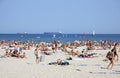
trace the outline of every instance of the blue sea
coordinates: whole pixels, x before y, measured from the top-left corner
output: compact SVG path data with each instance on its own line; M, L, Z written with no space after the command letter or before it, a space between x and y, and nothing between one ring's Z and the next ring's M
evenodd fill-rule
M80 41L85 40L93 40L91 41L96 40L97 41L104 40L119 41L120 41L120 34L95 34L94 36L91 34L85 34L87 35L81 34L58 34L54 35L56 34L52 35L38 34L0 34L0 40L4 40L8 41L12 40L19 41L19 40L23 42L25 42L29 40L30 41L34 40L36 42L50 42L54 40L60 40L62 42L72 42L76 40L82 40Z

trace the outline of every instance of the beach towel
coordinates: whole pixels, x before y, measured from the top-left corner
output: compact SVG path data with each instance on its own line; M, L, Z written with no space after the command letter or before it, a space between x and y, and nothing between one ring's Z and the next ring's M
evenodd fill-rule
M86 64L80 64L80 66L89 66Z
M48 63L48 65L54 65L58 63L55 62L52 62Z
M90 72L88 73L95 74L108 74L105 72Z
M109 72L109 74L120 74L120 72L119 72L111 71L113 72Z
M0 58L7 58L4 56L0 56Z
M120 64L115 64L116 66L120 66Z
M95 66L101 66L101 64L95 64Z

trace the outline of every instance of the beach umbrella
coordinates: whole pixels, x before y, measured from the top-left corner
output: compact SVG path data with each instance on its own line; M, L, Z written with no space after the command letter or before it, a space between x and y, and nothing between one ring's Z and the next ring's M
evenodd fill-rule
M97 41L95 40L92 42L97 43Z

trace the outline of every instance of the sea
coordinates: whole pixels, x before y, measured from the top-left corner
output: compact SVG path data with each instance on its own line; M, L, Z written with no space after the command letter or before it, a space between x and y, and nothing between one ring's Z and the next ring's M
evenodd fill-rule
M51 34L53 35L49 34L45 35L47 34L0 34L0 42L2 40L11 41L12 40L25 42L29 40L29 41L40 42L52 42L54 40L58 40L65 43L74 42L76 40L85 41L86 40L97 41L101 41L102 40L103 41L108 40L115 41L119 42L118 41L120 42L120 34L94 34L96 35L88 34Z

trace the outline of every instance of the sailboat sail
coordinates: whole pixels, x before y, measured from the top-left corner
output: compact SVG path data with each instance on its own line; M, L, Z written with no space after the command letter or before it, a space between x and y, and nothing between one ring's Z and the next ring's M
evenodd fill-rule
M54 34L53 37L54 38L57 36Z
M93 31L92 35L94 36L95 35L95 31Z

